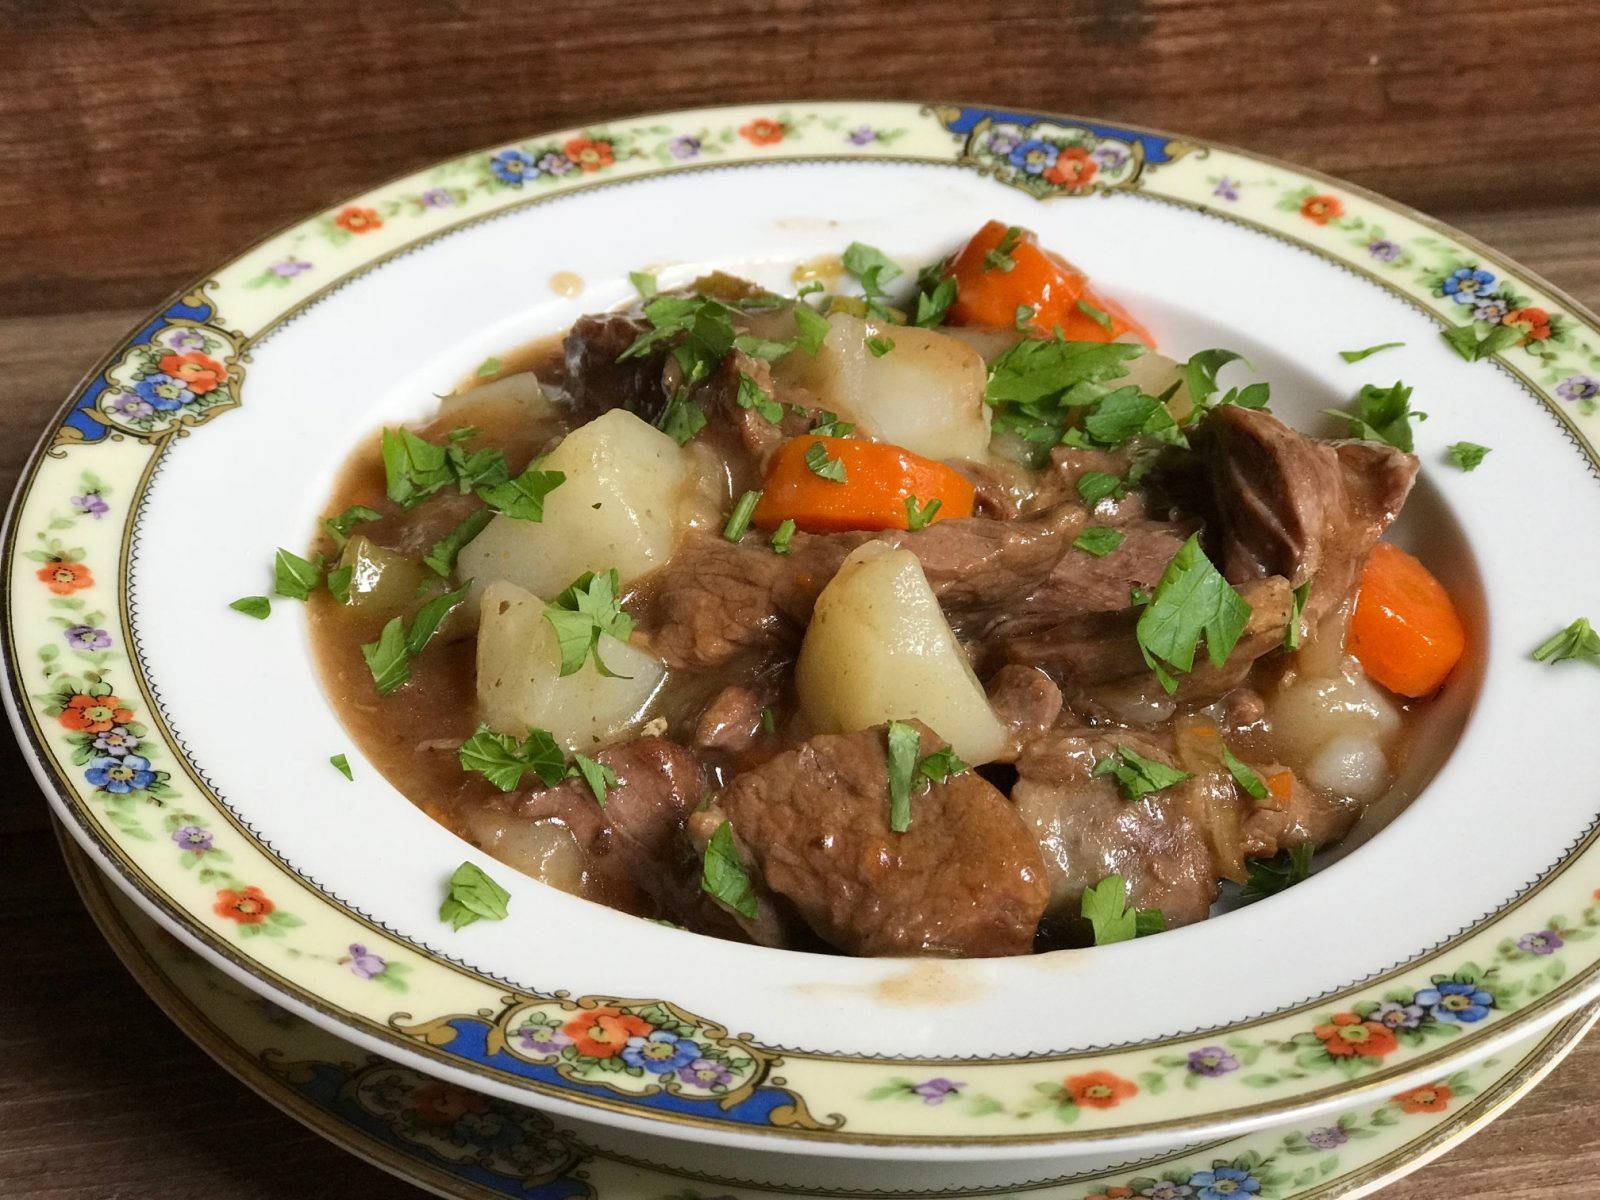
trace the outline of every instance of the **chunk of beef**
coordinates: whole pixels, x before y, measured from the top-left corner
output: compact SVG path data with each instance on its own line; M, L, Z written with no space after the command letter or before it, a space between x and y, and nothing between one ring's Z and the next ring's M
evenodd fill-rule
M694 741L698 747L736 753L748 749L760 734L765 703L762 696L752 689L742 685L731 685L719 691L701 714L696 726Z
M1306 845L1324 847L1344 839L1360 816L1364 806L1347 798L1310 788L1294 775L1292 787L1287 801L1271 800L1255 805L1242 826L1249 858L1270 858L1280 851ZM1279 764L1264 764L1256 768L1265 778L1284 769Z
M619 356L650 328L644 321L618 313L583 316L573 326L564 340L565 386L577 423L587 422L614 408L623 408L653 424L660 416L670 396L665 377L669 362L669 346L658 344L640 357L619 361Z
M708 415L708 432L714 437L722 428L731 431L734 445L749 461L751 475L758 480L764 472L768 459L784 443L807 432L815 421L817 411L812 396L801 389L787 386L780 390L775 384L769 363L735 349L699 391L696 398ZM739 404L741 377L747 377L771 402L780 406L780 417L775 423L755 405L743 407Z
M1045 672L1035 667L1018 664L1002 666L989 681L987 687L989 701L996 715L1011 733L1012 757L1027 739L1040 735L1053 726L1063 707L1061 691Z
M857 955L943 955L977 957L1028 953L1049 893L1038 847L1012 805L992 786L969 771L913 794L911 826L903 833L891 832L885 730L881 727L846 735L821 735L736 777L716 799L743 845L747 847L766 886L786 899L820 937L846 953ZM921 725L922 753L931 753L942 743Z

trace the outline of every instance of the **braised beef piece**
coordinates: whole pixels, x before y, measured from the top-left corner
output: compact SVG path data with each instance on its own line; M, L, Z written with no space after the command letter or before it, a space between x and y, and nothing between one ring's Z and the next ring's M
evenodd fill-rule
M1054 725L1063 707L1061 691L1045 672L1035 667L1009 663L1001 668L988 680L987 689L989 701L996 715L1010 732L1012 741L1011 754L1012 758L1027 739L1041 735Z
M582 316L564 338L565 391L571 402L575 422L583 424L614 408L623 408L653 424L659 419L670 395L663 378L669 363L670 346L659 343L640 357L619 361L619 356L650 328L645 321L617 313Z
M783 897L824 941L852 955L934 955L980 957L1029 953L1049 892L1037 845L1005 796L971 771L913 793L911 825L904 833L891 832L885 728L850 734L821 735L738 776L715 799L769 890ZM943 744L930 731L919 725L924 755Z
M817 409L811 394L792 387L779 388L775 383L768 362L734 350L718 370L697 392L696 399L708 416L707 434L715 438L723 430L731 431L733 447L748 460L750 486L758 486L770 455L786 442L807 432L817 420ZM757 406L743 407L739 404L741 377L747 377L781 412L776 423Z
M766 705L765 699L751 687L735 684L722 689L707 706L697 721L694 742L697 747L736 753L747 750L761 734L762 715Z

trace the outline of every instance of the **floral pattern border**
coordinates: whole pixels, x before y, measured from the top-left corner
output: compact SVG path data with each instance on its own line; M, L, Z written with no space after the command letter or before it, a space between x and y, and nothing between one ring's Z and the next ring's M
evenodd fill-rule
M226 820L197 782L163 766L179 756L141 717L149 702L107 615L118 611L118 537L131 511L113 502L138 487L153 444L236 406L249 342L331 281L462 216L519 202L529 192L701 161L853 154L962 162L1041 198L1078 196L1109 187L1140 186L1188 203L1228 210L1329 255L1387 273L1395 288L1480 339L1509 329L1493 356L1532 379L1574 428L1590 433L1600 387L1595 328L1436 231L1395 234L1388 225L1413 222L1368 199L1285 168L1139 131L980 109L818 105L802 109L667 117L532 140L457 160L304 223L220 271L210 289L187 294L135 334L69 407L46 460L36 460L16 510L9 590L39 617L9 638L37 735L71 794L74 815L206 937L231 942L246 961L265 962L255 945L278 945L271 972L321 996L338 992L345 1011L499 1077L536 1081L552 1093L709 1121L777 1125L797 1133L895 1139L987 1137L996 1114L1011 1115L1008 1137L1060 1137L1068 1124L1099 1134L1184 1112L1226 1115L1271 1090L1283 1103L1341 1081L1386 1076L1478 1024L1491 1025L1553 992L1598 956L1580 947L1597 925L1595 904L1502 939L1486 969L1469 962L1406 987L1358 990L1345 1007L1313 1017L1286 1017L1259 1034L1108 1054L1060 1078L1023 1063L968 1064L962 1074L990 1077L989 1087L940 1076L916 1080L885 1066L787 1051L785 1087L769 1072L777 1054L663 1002L523 996L401 1026L375 996L407 992L425 971L431 988L485 995L483 984L374 931L309 891ZM554 1018L575 1005L623 1044L614 1054L598 1054ZM539 1036L498 1028L513 1010L546 1019ZM1234 1089L1199 1106L1176 1097L1225 1084ZM896 1116L893 1101L919 1100L917 1117Z

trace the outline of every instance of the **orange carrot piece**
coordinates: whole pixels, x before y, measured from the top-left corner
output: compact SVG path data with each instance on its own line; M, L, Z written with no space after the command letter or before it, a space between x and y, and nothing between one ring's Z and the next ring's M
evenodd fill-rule
M1092 287L1087 286L1065 321L1059 324L1062 338L1069 341L1098 342L1112 342L1126 334L1131 334L1146 346L1153 349L1155 344L1149 331L1116 302L1096 293ZM1035 331L1046 337L1055 332L1056 326L1043 327L1035 323ZM1097 310L1105 316L1107 323L1103 324L1086 307Z
M1446 590L1417 559L1390 543L1378 543L1364 568L1356 607L1347 632L1347 649L1360 661L1368 676L1395 693L1409 697L1421 697L1440 687L1466 649L1466 633L1458 613Z
M787 442L774 454L751 522L758 528L771 529L790 519L800 531L815 532L910 528L905 499L915 496L920 509L936 498L941 502L933 521L972 515L975 489L967 479L946 465L914 454L901 447L858 439L806 435ZM828 458L839 461L845 474L842 483L819 475L807 464L807 453L819 444Z
M957 295L948 315L952 324L1013 328L1019 305L1033 308L1035 326L1048 332L1054 324L1066 322L1074 312L1088 282L1081 271L1040 247L1034 232L1018 229L1014 244L1004 254L1012 264L1009 270L989 258L998 254L1011 226L991 219L951 259L947 271L957 279Z
M1293 770L1284 769L1273 773L1265 778L1264 782L1272 800L1276 802L1272 807L1279 809L1286 807L1292 798L1295 780Z

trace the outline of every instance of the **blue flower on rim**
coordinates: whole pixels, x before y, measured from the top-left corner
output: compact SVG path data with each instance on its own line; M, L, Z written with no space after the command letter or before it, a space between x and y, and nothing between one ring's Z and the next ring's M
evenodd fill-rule
M144 378L135 384L134 391L155 410L162 411L176 410L196 398L185 382L165 374L157 374Z
M531 173L534 166L533 160L526 152L513 148L500 151L491 157L489 165L495 176L505 183L512 186L520 186L527 175Z
M1430 1014L1437 1020L1461 1023L1474 1023L1486 1017L1495 1002L1495 995L1473 984L1450 981L1417 991L1413 1001L1429 1010Z
M1480 268L1472 267L1462 267L1451 273L1443 282L1442 289L1445 294L1452 297L1460 304L1475 304L1479 296L1485 293L1494 282L1494 275Z
M630 1037L620 1056L629 1066L664 1075L669 1074L699 1059L703 1051L697 1043L666 1030L656 1030L646 1037L636 1036Z
M118 795L125 794L146 788L155 781L156 775L151 769L149 759L133 754L129 754L119 757L100 757L91 760L85 775L87 782L96 787Z
M1011 164L1029 174L1036 175L1040 174L1055 163L1060 153L1057 147L1043 140L1030 138L1020 142L1010 151L1008 158Z
M1252 1195L1259 1192L1262 1186L1260 1180L1244 1170L1229 1166L1220 1166L1208 1171L1196 1172L1188 1181L1189 1185L1197 1189L1196 1194L1197 1200L1233 1200L1238 1197Z

